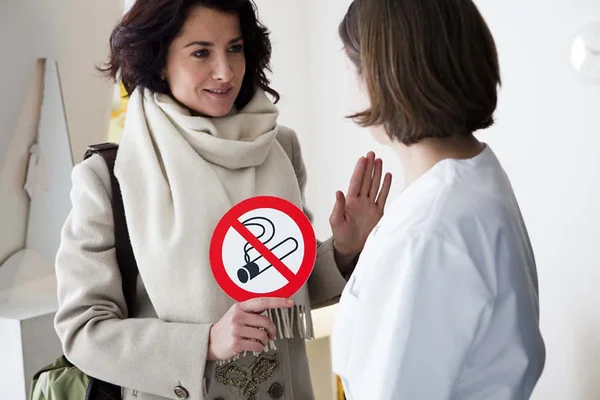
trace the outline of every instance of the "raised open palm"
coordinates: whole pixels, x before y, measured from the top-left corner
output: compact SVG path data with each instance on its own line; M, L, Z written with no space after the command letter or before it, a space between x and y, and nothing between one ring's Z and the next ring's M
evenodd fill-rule
M384 209L391 187L392 177L390 173L386 174L381 185L383 165L382 159L376 159L374 152L369 152L366 157L361 157L357 163L349 185L348 192L346 196L339 190L336 194L336 202L329 221L332 229L335 249L341 256L352 256L361 252L370 233L377 224L383 215Z

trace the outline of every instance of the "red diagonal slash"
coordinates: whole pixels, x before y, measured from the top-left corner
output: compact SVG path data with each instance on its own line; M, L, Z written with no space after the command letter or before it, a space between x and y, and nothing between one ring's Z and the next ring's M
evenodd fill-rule
M249 229L236 219L232 220L232 228L234 229L251 245L290 283L296 276L292 271L259 240L253 235Z

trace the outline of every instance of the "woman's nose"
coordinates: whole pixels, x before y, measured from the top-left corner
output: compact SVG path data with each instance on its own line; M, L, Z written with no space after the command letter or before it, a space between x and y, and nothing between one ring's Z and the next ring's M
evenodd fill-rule
M222 56L217 58L215 62L213 73L213 79L216 80L226 82L230 81L233 77L233 72L230 65L229 61L226 56Z

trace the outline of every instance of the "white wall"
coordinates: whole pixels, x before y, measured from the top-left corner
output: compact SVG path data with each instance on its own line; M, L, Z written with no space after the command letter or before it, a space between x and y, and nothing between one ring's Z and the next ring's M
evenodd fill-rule
M310 146L305 150L308 166L309 180L307 196L315 213L315 228L320 237L331 235L328 219L335 201L335 190L346 190L357 159L372 150L384 159L384 170L398 171L394 179L393 191L397 190L401 183L401 166L391 150L373 141L367 130L359 128L345 116L357 111L357 92L351 72L352 67L343 52L342 44L338 36L338 27L350 3L349 0L326 1L310 0L308 4L309 8L309 35L307 39L309 46L309 69L310 75L305 87L309 94Z
M505 0L501 3L489 0L480 0L479 4L496 38L500 55L504 84L501 95L497 126L482 136L492 144L511 178L529 228L537 259L540 282L541 324L547 347L547 364L534 399L600 399L600 314L596 311L600 305L600 293L597 289L600 278L600 255L597 250L600 228L600 87L582 83L569 64L571 42L580 29L593 20L600 20L600 3L592 1Z
M600 255L597 250L600 236L600 87L582 82L569 64L571 42L581 28L591 21L600 21L600 3L596 0L502 0L476 0L496 39L499 50L504 83L501 93L496 126L478 136L493 147L511 178L529 229L538 264L541 304L541 325L548 351L546 368L533 398L548 400L588 400L600 398L600 314L597 310L600 306ZM392 153L374 144L365 132L342 118L351 111L348 99L352 96L346 63L337 34L337 26L348 5L348 0L327 1L305 0L300 11L296 1L258 0L259 8L276 41L274 52L275 84L283 93L281 121L294 127L300 134L309 173L308 200L314 212L317 234L322 237L330 233L327 221L337 188L345 189L356 159L371 148L382 154L387 167L396 173L395 190L401 187L401 168Z
M371 149L386 155L387 168L400 168L390 151L374 143L366 131L359 129L343 116L350 114L354 88L349 84L348 65L342 52L342 46L337 35L337 25L346 11L349 0L324 1L316 0L256 0L260 18L271 31L273 44L272 77L273 87L281 93L282 99L278 106L280 110L280 123L291 127L298 133L308 171L307 201L315 214L315 227L318 237L325 238L331 234L328 219L335 200L335 191L339 189L345 190L357 159Z
M86 144L103 140L106 136L110 111L110 85L93 70L97 64L105 60L108 53L108 39L112 28L120 16L123 0L84 1L76 0L47 1L43 0L0 0L0 52L1 56L0 77L0 166L9 141L14 132L17 117L22 106L34 69L35 59L48 56L57 60L61 77L66 111L72 142L75 161L81 160Z
M308 0L256 0L259 12L259 16L272 33L273 50L272 67L272 86L283 96L278 104L280 112L279 122L294 129L299 136L309 174L307 196L309 204L316 213L315 225L318 236L322 238L329 234L325 209L318 200L322 192L327 200L334 200L335 187L327 182L328 187L319 188L326 176L316 176L325 169L323 163L319 164L316 151L322 138L327 138L327 133L335 119L328 120L329 126L317 127L314 107L315 97L321 94L311 83L311 77L314 73L314 57L319 57L312 48L314 29L311 25L312 19ZM311 376L316 400L334 400L335 382L331 369L328 338L333 308L327 308L313 312L313 317L317 339L307 344ZM325 7L330 1L322 2Z
M307 39L308 25L306 0L254 0L258 8L259 17L271 32L271 37L273 48L272 61L271 65L273 70L272 78L272 87L280 93L282 99L278 104L280 111L279 122L292 128L299 134L302 145L308 146L310 139L309 131L310 123L309 112L310 93L306 86L309 78L308 69L308 43Z

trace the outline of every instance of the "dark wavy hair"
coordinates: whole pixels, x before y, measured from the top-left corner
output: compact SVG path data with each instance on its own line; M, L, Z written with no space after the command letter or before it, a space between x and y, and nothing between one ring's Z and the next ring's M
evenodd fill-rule
M179 33L191 9L197 5L229 13L236 13L239 17L241 30L244 42L244 52L246 63L246 71L239 94L235 102L236 108L241 109L251 101L257 86L271 95L277 103L280 98L279 93L270 87L270 81L266 75L266 71L271 72L270 65L272 47L268 30L258 19L256 6L252 0L137 0L133 6L124 16L114 29L110 38L110 60L99 70L115 81L121 80L129 96L139 86L158 93L171 94L168 83L161 79L161 73L165 66L169 46Z

